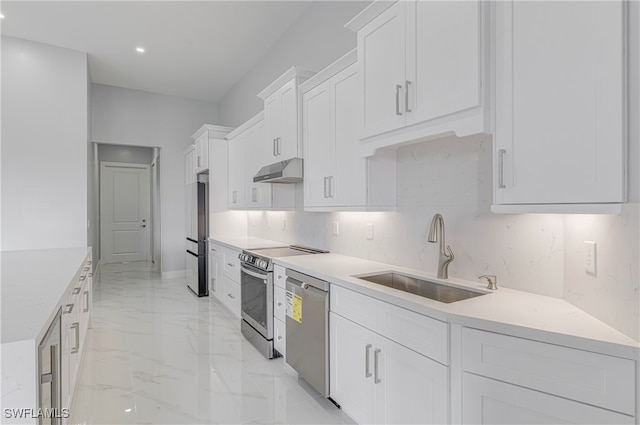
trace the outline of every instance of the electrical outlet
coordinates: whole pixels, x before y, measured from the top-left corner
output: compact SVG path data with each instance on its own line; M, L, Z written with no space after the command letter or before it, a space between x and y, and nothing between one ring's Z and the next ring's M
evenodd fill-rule
M596 250L596 242L588 241L584 241L585 253L585 272L595 276L596 274L596 265L597 261Z
M333 228L332 232L334 236L338 236L339 234L339 222L337 221L333 221Z
M373 223L367 223L366 226L366 239L369 240L373 240L374 238L374 228Z

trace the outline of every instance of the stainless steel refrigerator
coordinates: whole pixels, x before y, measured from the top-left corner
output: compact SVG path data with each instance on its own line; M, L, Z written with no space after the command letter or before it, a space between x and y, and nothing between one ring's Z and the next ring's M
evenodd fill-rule
M188 228L186 256L186 279L188 288L192 291L199 297L208 296L207 275L207 249L208 227L209 212L208 207L208 175L203 173L198 175L197 181L187 187L187 222Z

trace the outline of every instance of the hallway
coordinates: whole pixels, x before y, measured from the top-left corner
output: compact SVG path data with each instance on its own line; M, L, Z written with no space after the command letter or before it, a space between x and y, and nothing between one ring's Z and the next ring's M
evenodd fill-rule
M246 423L258 424L285 423L331 424L352 423L348 417L304 382L300 381L283 367L283 358L267 361L240 333L239 324L222 305L212 298L198 298L188 291L181 278L164 279L147 263L124 263L102 265L94 276L94 300L92 322L93 327L87 335L86 345L71 413L70 423L105 424L161 423L167 424L223 423L227 424Z

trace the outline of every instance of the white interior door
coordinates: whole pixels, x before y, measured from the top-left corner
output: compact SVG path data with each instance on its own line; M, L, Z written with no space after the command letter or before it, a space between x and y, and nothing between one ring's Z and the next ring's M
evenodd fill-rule
M150 198L150 166L145 164L133 164L101 162L100 204L101 244L102 261L106 263L149 260L150 247L149 222Z

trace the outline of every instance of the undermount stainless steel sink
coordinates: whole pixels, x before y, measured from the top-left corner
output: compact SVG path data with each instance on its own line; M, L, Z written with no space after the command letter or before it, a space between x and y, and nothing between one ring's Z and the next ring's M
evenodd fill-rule
M438 301L444 303L450 303L475 297L485 295L485 293L474 291L417 278L398 273L389 272L384 273L359 276L354 277L385 286Z

